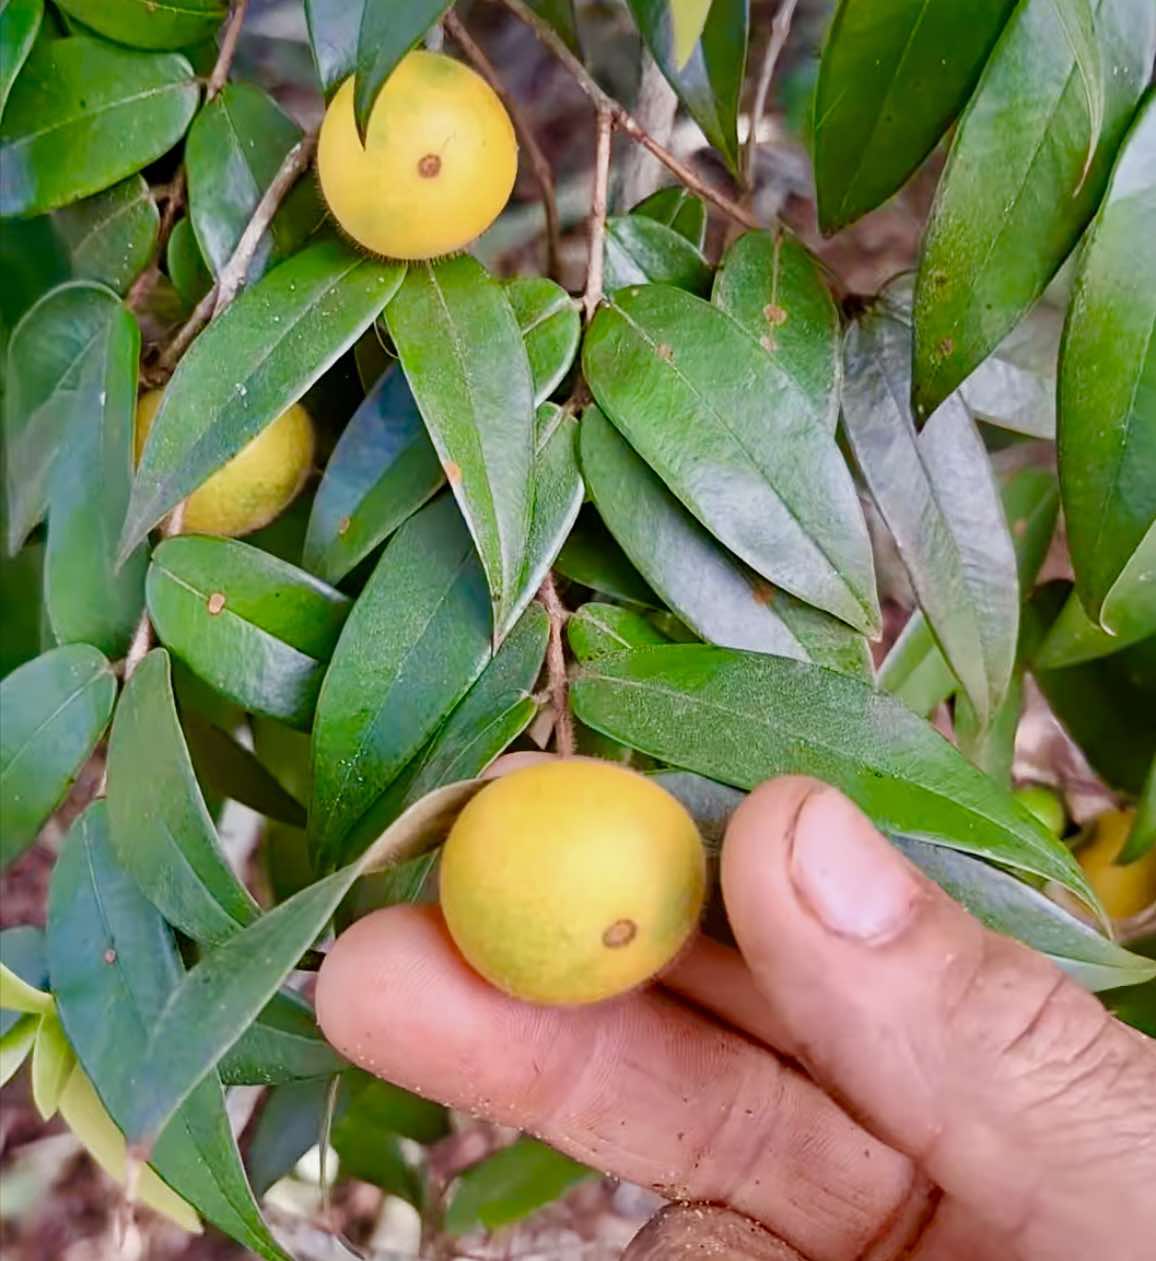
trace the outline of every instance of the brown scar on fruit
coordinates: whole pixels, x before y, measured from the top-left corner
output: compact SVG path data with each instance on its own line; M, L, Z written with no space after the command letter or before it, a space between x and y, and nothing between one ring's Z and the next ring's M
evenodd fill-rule
M456 462L448 461L444 466L444 471L448 482L452 485L456 485L460 483L462 479L462 472L460 467Z
M663 360L669 362L673 359L673 351L671 345L664 343L660 343L656 348L655 352L658 357Z
M430 153L423 156L419 161L417 167L419 175L423 178L435 178L440 172L442 161L439 155Z
M621 948L631 943L637 935L639 926L631 919L620 919L608 927L603 934L603 944L612 949Z
M226 602L226 598L224 594L219 592L214 592L209 597L207 603L207 609L210 615L216 616L225 608Z

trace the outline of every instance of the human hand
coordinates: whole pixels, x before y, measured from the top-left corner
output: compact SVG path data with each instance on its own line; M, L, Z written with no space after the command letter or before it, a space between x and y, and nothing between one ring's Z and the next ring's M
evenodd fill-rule
M1156 1238L1156 1044L1118 1022L1042 956L985 929L909 864L843 795L810 779L786 778L763 785L735 812L723 850L723 892L741 954L704 938L662 979L662 985L594 1008L557 1009L528 1006L495 991L459 958L434 908L396 907L361 919L336 943L320 973L316 1008L327 1037L354 1062L394 1082L534 1134L592 1167L657 1189L672 1199L726 1207L668 1209L627 1250L631 1261L733 1258L737 1261L1088 1261L1142 1261Z

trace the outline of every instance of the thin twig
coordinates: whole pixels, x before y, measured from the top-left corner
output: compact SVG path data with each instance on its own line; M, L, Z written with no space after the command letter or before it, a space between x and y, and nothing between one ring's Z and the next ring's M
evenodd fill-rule
M742 171L743 181L749 188L758 144L758 128L765 113L770 88L778 60L789 36L791 24L798 0L780 0L771 27L771 31L761 67L754 100L750 115L749 131L742 157Z
M547 272L554 280L559 278L561 228L552 169L533 132L518 101L510 94L485 52L472 37L452 8L445 16L444 23L451 36L500 99L511 119L520 144L528 159L538 188L546 220Z
M611 151L612 121L608 111L599 108L597 115L597 135L589 234L589 250L586 285L583 303L586 323L592 319L602 299L606 219Z
M538 36L564 64L595 108L608 112L614 125L651 153L686 187L714 205L731 218L746 227L756 229L762 226L753 214L703 180L700 176L656 141L623 106L600 87L549 24L528 7L524 0L501 0L505 5L536 32Z
M208 81L206 91L206 101L211 101L221 90L227 81L235 55L242 26L245 18L249 0L235 0L222 38L218 56Z
M576 747L573 719L569 706L569 692L565 654L562 636L565 623L569 615L556 590L553 574L549 573L540 588L539 598L549 619L549 637L547 655L548 684L552 707L555 712L555 749L561 757L573 756Z

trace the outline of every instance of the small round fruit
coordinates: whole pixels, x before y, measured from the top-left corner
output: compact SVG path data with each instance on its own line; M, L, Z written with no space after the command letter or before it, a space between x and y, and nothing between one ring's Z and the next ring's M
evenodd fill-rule
M552 1005L593 1003L627 992L655 976L677 955L696 928L705 899L705 858L697 828L681 804L657 785L634 772L596 759L549 761L514 771L488 785L468 803L453 825L443 851L440 878L442 908L450 934L467 961L493 985L523 1000Z
M381 89L371 113L364 148L354 125L354 78L345 80L326 111L319 137L317 168L322 193L341 229L365 248L384 257L411 260L434 258L463 248L489 227L510 199L517 171L517 146L513 126L498 96L475 71L450 57L419 50L405 56Z
M1029 784L1015 790L1014 797L1027 809L1056 837L1063 835L1067 825L1067 813L1063 802L1059 795L1051 789L1041 784Z
M293 501L305 483L312 466L315 440L312 421L301 404L293 404L187 498L183 526L186 532L238 537L256 530L271 522ZM136 409L135 454L138 462L164 392L152 389L141 396Z
M1122 866L1115 863L1127 840L1135 815L1135 810L1108 810L1095 820L1090 840L1078 850L1077 857L1092 887L1112 919L1126 919L1138 914L1156 902L1156 849L1134 862Z

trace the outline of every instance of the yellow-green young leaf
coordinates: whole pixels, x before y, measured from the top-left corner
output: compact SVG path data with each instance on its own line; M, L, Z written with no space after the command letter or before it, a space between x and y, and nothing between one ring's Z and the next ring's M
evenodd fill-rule
M680 72L684 70L702 34L713 0L668 0L673 38L673 57L675 68Z
M25 1015L20 1019L0 1037L0 1087L4 1086L19 1070L31 1051L35 1042L40 1023L39 1016Z
M35 992L48 993L49 983L43 930L31 925L19 925L0 931L0 964L9 976L13 975ZM10 1007L0 998L0 1036L6 1034L26 1013L20 1008ZM0 978L0 995L8 984Z
M32 1056L31 1076L33 1101L42 1119L47 1122L56 1114L63 1091L76 1065L76 1057L55 1011L50 1011L41 1016Z
M212 37L228 12L228 0L180 0L161 4L154 0L61 0L60 8L104 36L119 43L145 49L173 49L188 48Z
M31 986L4 964L0 963L0 1008L30 1014L41 1015L51 1012L54 1008L54 1002L51 994Z

